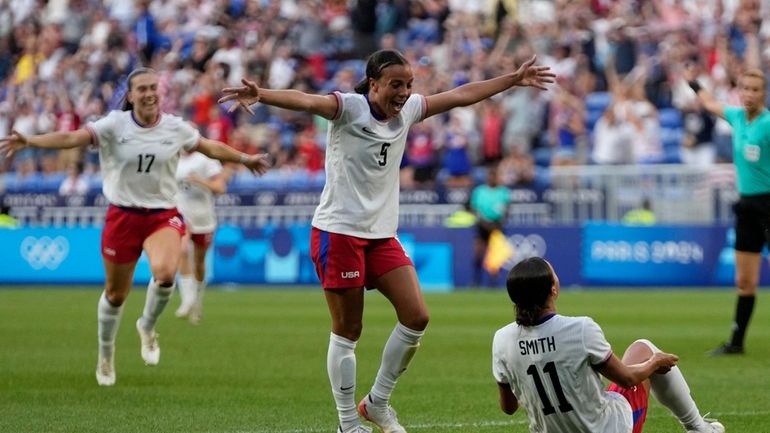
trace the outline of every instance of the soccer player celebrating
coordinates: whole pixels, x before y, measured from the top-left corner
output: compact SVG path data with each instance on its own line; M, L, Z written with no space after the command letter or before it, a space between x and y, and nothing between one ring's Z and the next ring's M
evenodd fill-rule
M530 421L530 431L541 433L640 433L646 418L649 392L679 420L688 433L722 433L726 430L721 423L701 417L683 375L676 365L679 357L661 351L648 340L637 340L628 347L621 360L614 354L601 329L591 318L561 316L556 313L556 302L560 289L559 279L550 264L542 258L534 257L520 262L509 273L507 280L508 295L515 305L516 321L496 331L493 342L493 375L498 385L500 408L507 414L513 414L522 402ZM610 379L613 383L606 392L600 375Z
M102 234L101 249L105 271L105 288L99 300L97 309L99 350L96 377L99 385L112 386L116 380L114 364L115 342L124 302L132 286L135 265L143 250L148 256L152 278L148 286L144 311L135 324L141 340L141 356L147 365L158 365L160 353L155 325L172 294L180 255L181 237L185 232L185 222L176 208L177 183L175 177L181 150L195 150L220 161L240 162L253 172L262 175L269 166L265 155L245 155L219 142L202 137L195 128L177 116L161 113L158 86L158 76L153 69L141 68L130 72L124 111L113 111L106 116L75 131L25 136L14 130L10 136L0 139L0 149L9 155L28 146L51 149L66 149L94 144L99 147L100 164L103 175L103 192L110 204Z
M354 94L313 95L294 90L261 89L254 82L243 80L244 86L224 89L225 96L219 102L236 101L232 108L242 107L251 113L250 105L259 102L287 109L308 112L330 120L326 157L327 180L312 222L311 254L322 285L332 321L327 360L327 370L339 417L338 433L360 433L372 431L360 424L359 413L385 433L405 433L389 403L396 381L407 368L419 345L428 321L428 315L413 264L396 237L399 201L399 165L403 155L407 133L412 124L455 107L470 105L515 86L531 86L541 89L554 78L548 67L535 66L535 56L513 72L488 80L470 83L439 94L427 96L412 93L413 71L404 56L395 50L380 50L368 57L365 79L356 86ZM385 346L374 386L355 408L356 366L355 348L361 332L364 303L364 287L378 289L393 305L398 321Z
M733 127L733 159L736 171L739 200L734 206L735 218L735 279L737 290L737 300L731 339L712 351L711 355L744 354L744 339L754 307L760 276L761 252L765 244L770 242L770 160L770 112L764 107L767 81L760 69L748 69L741 74L738 86L743 107L725 106L699 84L691 68L686 68L683 75L705 109L714 115L724 119Z
M190 152L182 151L176 175L179 186L177 197L177 205L188 227L188 232L183 236L179 272L179 291L181 303L174 315L181 318L187 317L191 323L197 324L202 319L202 305L206 282L206 254L212 242L217 223L214 205L214 194L224 194L227 188L227 180L221 163L198 152Z

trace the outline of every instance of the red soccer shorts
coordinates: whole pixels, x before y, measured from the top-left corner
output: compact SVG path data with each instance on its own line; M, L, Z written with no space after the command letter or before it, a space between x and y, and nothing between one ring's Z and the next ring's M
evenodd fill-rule
M377 278L392 270L405 265L414 266L397 238L367 239L324 231L312 227L310 253L323 288L328 289L354 288L359 287L375 288Z
M195 233L191 234L191 239L194 244L199 247L204 248L209 248L212 243L213 239L213 233Z
M101 239L101 248L104 259L119 264L137 261L142 252L144 242L150 235L163 228L170 227L178 231L180 235L184 235L186 228L183 218L177 209L150 209L121 207L110 205L107 211L105 224Z
M628 401L632 409L633 421L633 433L641 433L647 415L648 403L648 392L642 384L629 388L623 388L613 383L609 386L608 391L619 393Z

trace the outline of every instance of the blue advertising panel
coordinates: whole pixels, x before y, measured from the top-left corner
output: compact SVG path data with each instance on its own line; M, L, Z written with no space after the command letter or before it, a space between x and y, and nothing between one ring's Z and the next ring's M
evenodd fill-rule
M509 227L504 230L509 243L513 247L514 255L505 266L506 271L510 269L524 259L531 257L542 257L549 261L558 272L561 284L565 286L582 284L579 265L580 261L581 230L578 226L554 227L531 226L533 227ZM504 287L504 275L499 287Z
M307 224L297 224L286 227L269 225L257 228L247 228L228 225L220 227L215 237L213 249L214 253L213 266L215 275L214 282L226 282L260 284L320 284L311 260L309 240L311 227ZM447 239L448 229L427 229L411 230L407 228L399 231L399 238L407 253L413 260L423 289L431 291L445 291L455 287L454 276L457 269L452 266L456 249L451 240Z
M14 230L0 230L0 247L4 253L2 265L0 265L0 284L104 284L104 273L100 250L101 228L23 228ZM135 281L139 284L146 284L150 277L149 265L144 254L136 266Z
M732 247L726 244L726 229L722 227L654 226L645 227L598 223L589 223L584 226L584 234L582 260L582 275L585 284L634 285L711 285L721 281L724 285L725 273L729 273L727 257L722 258L722 266L718 266L723 249L728 248L731 252Z
M590 223L580 227L506 227L504 233L512 254L495 279L483 274L481 285L503 289L507 271L524 258L538 256L548 259L559 272L562 285L647 286L685 285L700 286L733 286L735 272L734 233L731 227L657 226L645 227ZM225 225L218 229L209 257L208 274L212 283L230 283L281 285L317 285L318 281L309 252L310 225L304 224L284 226L242 227ZM0 269L0 284L103 284L104 279L100 248L101 228L26 228L0 231L0 243L4 256ZM444 291L473 285L475 228L404 227L399 230L399 238L414 263L423 289L427 291ZM142 255L138 262L134 280L136 284L145 284L151 276L146 256ZM767 260L762 259L761 285L770 285L770 268Z

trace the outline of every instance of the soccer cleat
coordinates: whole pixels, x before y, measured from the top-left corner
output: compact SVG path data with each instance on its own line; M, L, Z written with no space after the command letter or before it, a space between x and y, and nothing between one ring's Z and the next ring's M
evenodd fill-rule
M708 355L713 356L729 355L744 354L744 350L743 346L739 346L733 345L729 343L724 343L712 351L708 352Z
M114 385L116 381L116 377L114 367L114 363L113 358L103 357L100 356L98 360L96 372L96 377L98 385L103 386L110 386Z
M150 365L153 366L159 364L160 350L158 342L158 334L153 330L149 331L145 331L141 324L141 318L136 321L136 327L140 337L141 343L141 355L146 365Z
M194 307L194 304L182 303L175 312L175 316L178 318L186 318L190 314Z
M189 311L188 318L190 322L195 325L199 324L202 318L202 302L198 300L192 306Z
M367 420L374 424L384 433L406 433L406 430L399 424L395 410L390 405L380 406L375 406L372 402L371 397L368 395L362 399L358 406L358 413Z
M725 433L726 429L721 423L714 419L710 419L706 418L707 414L703 419L704 423L702 428L697 430L690 430L686 433Z
M372 432L371 428L362 426L359 425L350 430L344 432L341 426L338 427L337 432L338 433L370 433Z

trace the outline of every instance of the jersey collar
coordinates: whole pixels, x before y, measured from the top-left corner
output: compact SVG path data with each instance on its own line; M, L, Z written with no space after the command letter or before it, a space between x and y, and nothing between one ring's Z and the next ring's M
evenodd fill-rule
M363 94L364 97L369 107L371 115L378 121L382 121L386 120L385 116L379 114L375 111L373 106L371 102L370 102L368 98L368 94Z
M159 111L156 121L151 124L145 125L140 124L135 116L135 115L132 109L131 112L131 118L136 125L142 128L151 128L157 126L159 123L162 115Z

